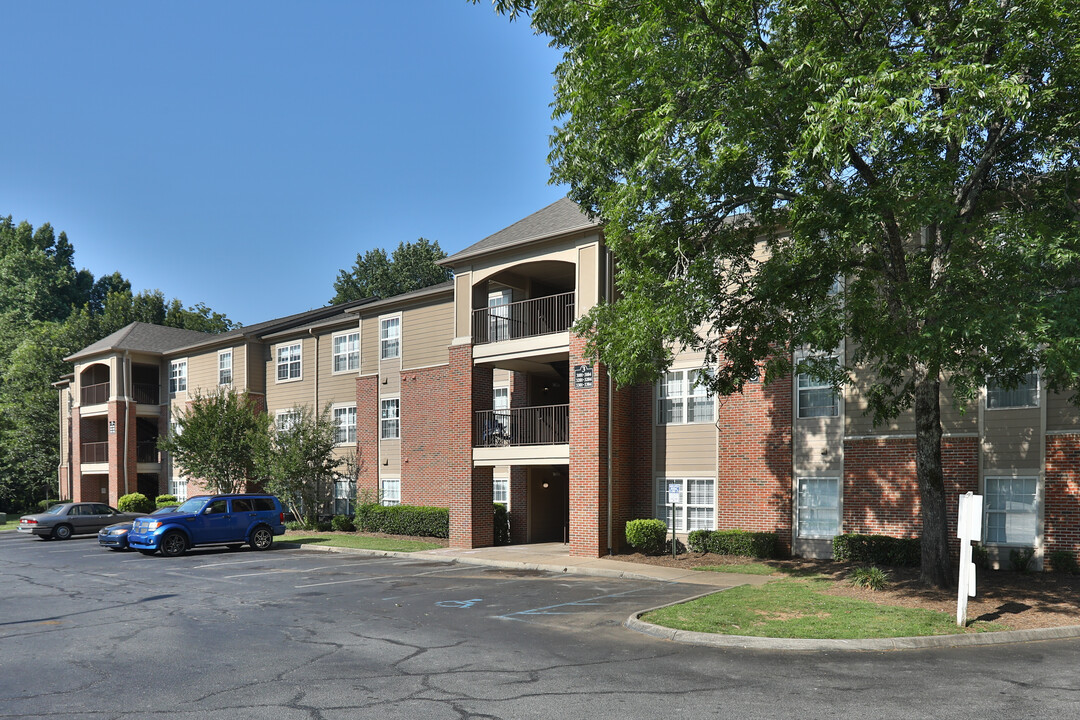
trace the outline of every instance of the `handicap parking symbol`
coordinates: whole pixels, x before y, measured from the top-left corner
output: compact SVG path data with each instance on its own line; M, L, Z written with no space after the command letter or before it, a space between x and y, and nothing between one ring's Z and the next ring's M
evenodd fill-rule
M464 609L473 606L474 604L482 602L482 599L476 598L477 599L463 600L450 600L437 602L436 605L440 607Z

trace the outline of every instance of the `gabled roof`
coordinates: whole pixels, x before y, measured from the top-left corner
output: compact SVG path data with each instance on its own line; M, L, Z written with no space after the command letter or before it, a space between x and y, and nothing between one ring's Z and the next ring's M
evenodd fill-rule
M400 304L430 296L453 292L454 280L449 280L443 282L383 299L376 300L362 307L346 311L353 316L373 310Z
M154 354L164 354L182 346L217 337L213 334L140 322L134 322L64 359L68 361L74 361L108 351L129 350Z
M599 221L591 218L575 203L567 198L561 198L548 206L450 256L439 262L440 265L452 265L484 253L528 243L534 241L600 226Z
M225 333L207 336L203 342L177 348L185 350L207 345L230 341L240 338L258 339L271 334L310 324L336 316L341 315L346 311L371 302L375 299L370 297L314 309L244 327L236 328Z

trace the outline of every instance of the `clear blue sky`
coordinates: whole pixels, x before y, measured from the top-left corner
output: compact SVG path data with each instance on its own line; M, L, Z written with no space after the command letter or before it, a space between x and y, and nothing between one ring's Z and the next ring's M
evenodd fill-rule
M66 231L76 250L75 263L99 276L119 269L136 290L157 288L189 305L200 301L246 325L327 303L338 270L352 265L358 252L427 236L450 254L555 200L567 190L548 184L547 159L553 72L559 56L528 25L496 16L487 2L473 6L462 0L188 1L184 2L0 0L4 39L0 46L0 214Z

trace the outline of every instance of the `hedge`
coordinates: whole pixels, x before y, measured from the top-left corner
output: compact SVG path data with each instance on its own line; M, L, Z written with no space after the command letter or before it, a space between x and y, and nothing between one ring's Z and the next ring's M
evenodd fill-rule
M122 512L145 513L150 513L155 509L154 504L146 495L137 492L120 496L117 502L117 508Z
M167 494L158 495L155 501L156 508L171 507L179 506L180 503L175 495Z
M918 566L921 562L921 538L898 538L882 535L844 534L833 537L833 558L837 561L908 567Z
M668 529L664 521L656 519L635 519L627 522L625 529L625 536L629 545L639 551L648 554L659 554L663 552Z
M688 534L687 543L690 549L697 552L760 558L768 558L775 557L779 543L778 535L773 532L752 532L738 529L716 531L704 530L695 530Z
M389 534L413 536L449 538L449 512L447 508L409 505L385 506L373 503L359 505L356 514L356 525L359 530L370 532L381 532Z

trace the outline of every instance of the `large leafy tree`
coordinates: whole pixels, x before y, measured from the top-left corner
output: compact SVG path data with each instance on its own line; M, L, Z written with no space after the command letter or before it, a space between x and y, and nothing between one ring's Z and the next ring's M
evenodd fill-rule
M384 249L377 248L358 255L355 264L347 270L341 270L334 284L335 295L331 301L331 305L369 297L385 298L437 284L450 279L450 271L435 263L447 256L437 243L422 237L411 243L400 243L389 257Z
M580 327L620 383L652 380L667 365L670 347L702 348L718 369L710 383L719 393L734 393L766 363L768 381L802 369L843 384L854 370L867 379L871 413L879 423L913 410L922 519L922 578L938 586L950 581L940 413L943 382L951 383L960 403L970 402L988 374L1010 384L1037 366L1051 389L1076 388L1080 371L1080 190L1076 176L1080 134L1080 15L1067 0L594 0L495 0L497 10L530 13L533 26L565 51L556 73L553 180L570 184L571 196L605 221L606 239L620 260L620 301L596 308ZM846 339L848 368L792 359L800 348L827 355ZM844 293L830 293L836 277L844 278Z

